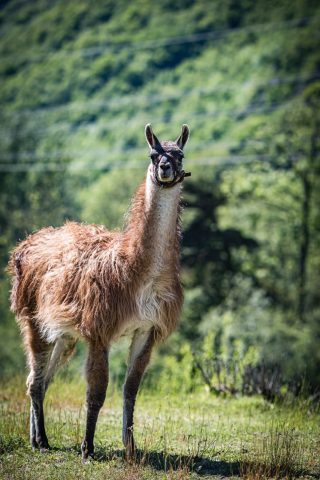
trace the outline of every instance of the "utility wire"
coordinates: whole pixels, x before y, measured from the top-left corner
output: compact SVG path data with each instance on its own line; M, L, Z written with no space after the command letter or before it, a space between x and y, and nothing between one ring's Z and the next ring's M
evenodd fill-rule
M4 109L2 113L11 117L24 115L29 116L34 116L44 115L61 111L71 110L73 111L86 110L84 111L99 109L103 107L108 108L115 108L121 106L133 105L137 104L140 106L141 102L146 102L148 105L195 95L204 96L237 89L254 87L259 88L266 86L274 86L283 84L298 83L304 83L315 80L320 79L320 72L315 72L308 75L293 75L282 77L277 76L265 81L260 82L250 81L243 82L242 84L223 84L212 87L203 87L188 89L167 93L155 93L144 95L136 94L121 96L106 100L94 100L82 102L72 102L60 105L47 107L40 107L33 109L18 109L12 112L8 109ZM170 85L169 88L175 88L175 85Z
M253 104L246 108L216 109L209 111L188 113L186 118L185 112L170 116L170 121L181 122L185 122L197 118L203 118L223 116L245 116L251 113L265 113L270 112L281 107L289 108L294 100L290 100L285 102L276 102L266 106L265 104ZM146 113L143 111L143 116L141 115L137 118L134 117L128 120L120 119L109 121L105 124L101 125L94 124L94 125L86 123L86 124L75 127L72 123L66 122L59 123L50 127L31 129L30 134L39 135L50 132L60 132L69 133L73 130L82 130L94 132L102 129L104 130L111 131L117 129L119 125L126 127L146 122ZM12 141L12 133L10 136L7 130L0 131L0 136L4 140ZM167 122L169 118L165 115L157 118L153 118L153 123L158 123Z
M234 28L223 29L172 37L166 37L161 39L133 42L110 42L94 46L81 48L54 50L50 52L45 52L33 55L28 52L28 56L18 55L8 55L2 57L2 61L13 59L16 61L23 61L27 63L36 62L51 58L57 54L63 57L81 53L85 56L89 57L97 55L105 51L113 51L117 52L125 49L134 51L136 50L151 49L174 46L184 44L189 44L218 39L230 34L250 32L257 32L260 34L267 32L271 29L273 31L288 28L293 28L308 25L308 21L316 21L319 17L315 16L313 17L303 17L290 20L286 20L278 22L270 22Z
M146 152L146 147L128 147L111 149L107 147L101 148L85 149L73 151L71 150L59 150L39 153L32 151L21 151L18 155L15 153L0 154L0 162L9 161L15 161L17 162L27 160L31 161L36 160L43 160L44 158L48 160L60 159L79 158L85 154L89 154L95 158L100 158L108 156L125 154L127 153L144 155ZM238 143L234 140L228 140L230 141L216 142L202 142L188 147L188 152L199 151L199 148L203 150L205 148L212 148L218 145L219 148L224 147L231 147L235 148L239 146L239 141ZM267 142L256 140L246 140L246 145L264 146Z
M15 153L9 153L0 155L0 161L20 162L22 160L36 160L45 158L52 159L57 159L82 156L86 153L90 153L95 156L130 153L130 154L143 152L142 147L136 147L132 148L128 147L118 149L113 149L111 150L107 148L80 150L82 151L75 151L61 150L41 153L37 153L30 151L22 151L17 154ZM267 107L263 106L252 106L244 110L242 109L233 109L228 112L223 112L229 115L234 115L235 117L238 115L245 116L253 112L266 113L282 107L289 107L291 102L282 103L276 103ZM203 118L210 116L217 116L217 111L215 110L204 114L203 112L199 113L189 114L187 119L200 117ZM218 142L210 144L201 144L202 147L209 148L214 147ZM225 146L231 146L231 143L226 143ZM235 141L232 146L236 146ZM196 148L192 148L192 150L197 150ZM183 121L182 118L178 121Z
M18 154L14 153L2 154L0 158L0 162L9 161L17 162L27 160L31 161L34 160L41 160L46 159L48 160L78 158L84 154L89 154L95 158L105 158L109 156L125 154L145 155L147 150L145 146L132 148L132 147L119 148L111 149L107 147L101 148L86 149L74 151L70 150L61 150L38 153L31 151L23 151ZM232 140L227 140L222 142L216 141L218 142L202 142L188 147L188 153L197 152L200 150L208 149L216 147L232 148L236 148L239 146L239 142ZM246 145L265 146L267 142L258 140L250 140L246 140Z
M68 171L72 172L77 171L104 171L126 169L145 169L146 167L145 162L139 162L131 163L121 162L86 164L76 162L69 164L65 164L49 162L50 163L24 164L0 164L0 172L5 173L38 172L49 172ZM224 164L234 164L249 163L257 161L270 161L274 159L271 155L264 154L262 155L242 155L214 156L205 158L201 158L197 161L191 160L188 163L188 168L200 166L206 166Z

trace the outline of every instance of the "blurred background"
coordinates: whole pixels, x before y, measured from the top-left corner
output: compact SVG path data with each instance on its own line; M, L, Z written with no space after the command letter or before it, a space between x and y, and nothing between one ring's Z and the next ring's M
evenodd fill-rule
M320 107L320 4L312 0L162 0L114 1L1 1L0 26L1 76L0 143L0 373L3 378L25 372L25 362L19 332L9 308L9 283L5 269L10 251L19 239L46 225L59 226L67 219L103 224L110 228L121 227L131 197L144 176L148 163L148 150L144 137L144 125L150 121L161 139L176 139L183 123L188 123L192 133L186 149L185 169L193 174L184 184L182 264L185 304L180 328L156 354L145 380L145 387L189 392L201 388L218 393L240 394L261 393L268 399L306 389L316 394L320 379L320 185ZM125 342L113 348L111 375L115 385L123 379L127 346ZM83 367L84 345L80 346L65 375L76 375Z

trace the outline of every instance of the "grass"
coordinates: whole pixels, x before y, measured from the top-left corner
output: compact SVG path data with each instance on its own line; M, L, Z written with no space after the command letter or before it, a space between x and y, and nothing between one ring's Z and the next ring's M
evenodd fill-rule
M218 398L204 391L192 394L166 395L142 391L137 401L135 430L138 449L136 463L129 464L124 460L121 436L122 401L119 390L110 388L105 405L99 418L96 436L96 460L86 465L81 464L80 445L84 427L85 409L84 405L85 387L83 380L66 381L58 378L49 389L46 404L47 431L52 450L46 454L32 453L28 441L29 403L25 395L23 379L18 378L0 387L0 479L44 479L56 480L77 478L94 480L103 479L152 479L244 478L251 479L274 478L316 478L320 473L320 439L319 413L302 401L285 405L272 405L258 397L244 398Z

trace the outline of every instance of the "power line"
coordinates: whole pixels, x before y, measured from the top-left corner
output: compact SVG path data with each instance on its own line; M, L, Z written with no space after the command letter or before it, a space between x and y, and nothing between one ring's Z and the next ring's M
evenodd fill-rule
M276 102L266 106L265 104L253 104L245 109L240 107L228 109L217 109L205 112L198 112L188 113L187 119L185 113L183 113L170 117L170 121L183 122L188 121L192 118L206 118L214 116L228 116L232 115L237 116L245 116L250 113L258 112L263 113L270 112L283 106L288 107L292 104L292 100L284 102ZM126 127L134 125L138 125L138 122L143 123L147 120L140 115L138 119L134 117L129 120L118 119L114 121L110 121L102 126L96 125L90 125L86 124L75 127L73 124L66 122L58 124L48 127L31 130L31 134L43 134L49 132L69 131L75 129L79 130L84 129L98 130L100 128L111 131L115 129L120 125L124 125ZM153 118L153 123L158 123L167 122L167 118L165 114L163 117ZM12 135L8 135L7 130L2 130L1 137L10 141L12 139Z
M25 115L29 116L47 114L68 110L78 110L85 109L87 112L89 108L94 110L103 107L115 107L124 106L137 103L140 107L141 102L148 102L149 105L158 103L169 100L173 100L187 96L200 95L206 95L233 90L240 88L272 86L293 83L305 83L320 78L320 72L315 72L308 75L292 75L284 77L274 77L266 81L259 82L251 81L244 82L241 84L230 84L217 85L214 87L202 87L182 90L168 93L140 95L135 94L116 97L108 100L97 100L81 102L72 102L56 106L45 107L41 107L34 109L18 109L13 112L9 110L3 110L4 114L11 116ZM176 88L173 84L172 88Z
M113 149L111 150L107 148L80 150L82 151L74 151L62 150L45 153L37 153L30 151L23 151L18 154L4 154L0 156L0 161L14 161L18 162L22 160L28 160L32 159L36 160L45 158L52 159L61 159L71 157L76 157L83 156L84 153L90 153L96 157L96 156L131 153L141 153L145 150L140 147L129 147ZM245 116L251 113L268 113L281 107L287 108L290 107L292 102L281 102L272 104L266 107L263 105L253 105L245 109L232 109L228 111L224 110L216 110L204 113L202 112L190 114L188 116L188 121L192 118L197 118L199 117L204 118L213 116L217 117L218 114L222 113L229 116L231 115L236 117L240 115ZM219 142L215 144L201 144L202 147L211 148ZM186 119L182 115L180 120L175 119L175 121L183 121ZM192 149L197 150L194 146ZM234 142L232 146L236 146ZM231 146L230 142L228 145Z
M312 17L304 17L276 22L270 22L235 28L231 28L216 30L173 37L167 37L160 39L135 42L110 42L94 46L75 49L54 50L50 52L45 52L30 56L30 50L28 53L28 58L22 55L18 56L14 54L1 57L3 62L12 58L16 61L22 60L28 63L40 61L52 57L57 54L61 56L68 56L80 53L88 57L98 55L104 51L135 50L150 49L195 43L222 38L230 34L248 32L255 32L264 33L272 30L298 27L303 26L309 21L316 21L319 17L316 16Z
M48 172L68 171L72 172L77 171L96 171L128 169L144 169L147 167L141 163L143 162L128 163L124 162L93 164L88 165L80 163L64 164L50 162L48 163L26 164L0 164L0 172L5 173L38 172ZM196 161L189 160L188 164L188 168L200 166L206 166L224 164L233 164L250 163L256 161L270 161L274 158L270 155L265 154L261 155L240 155L214 156L206 158L201 158Z
M18 154L13 153L1 154L0 158L0 162L9 161L15 161L17 162L27 160L31 161L34 160L38 160L49 159L47 160L78 158L84 154L89 154L97 158L105 158L106 156L119 155L128 153L138 155L136 154L146 155L147 153L146 147L141 147L132 148L128 147L111 149L106 147L102 148L85 149L74 151L60 150L49 152L38 153L31 151L23 151ZM224 147L231 147L235 148L240 145L234 140L228 140L230 141L216 142L202 142L188 147L188 152L190 153L195 151L199 151L199 149L210 148L218 145L219 148ZM267 142L256 140L247 140L245 145L265 145Z

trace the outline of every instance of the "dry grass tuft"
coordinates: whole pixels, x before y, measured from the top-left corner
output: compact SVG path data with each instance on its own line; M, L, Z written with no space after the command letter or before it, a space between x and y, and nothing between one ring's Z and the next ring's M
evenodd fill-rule
M263 436L256 444L253 451L250 451L250 457L244 459L240 464L240 472L242 477L248 480L257 480L271 478L276 479L285 478L290 480L302 475L304 462L306 453L303 447L303 438L294 429L290 429L284 425L273 425L268 433Z

